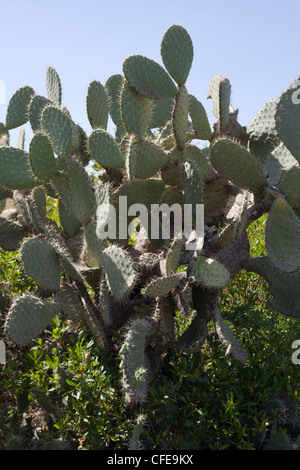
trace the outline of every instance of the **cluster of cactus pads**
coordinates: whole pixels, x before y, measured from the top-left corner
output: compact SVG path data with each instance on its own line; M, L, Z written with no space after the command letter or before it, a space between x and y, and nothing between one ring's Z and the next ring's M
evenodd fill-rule
M238 124L238 111L231 106L231 84L227 78L217 75L212 78L207 94L216 120L212 130L203 104L187 91L186 82L193 62L193 46L190 36L183 27L175 25L166 30L161 43L161 56L164 66L142 55L133 55L123 62L123 74L112 75L104 84L93 80L88 87L86 105L91 130L89 135L73 121L69 111L62 104L62 93L59 75L53 67L48 67L46 75L47 97L39 95L28 85L15 92L8 103L6 122L0 125L0 244L2 250L14 251L20 249L25 271L38 285L36 292L11 299L6 311L5 332L16 344L27 344L44 330L56 315L63 314L72 320L85 322L100 348L118 355L126 404L140 403L145 399L148 384L168 348L177 348L189 354L200 350L208 333L208 324L214 321L216 333L227 352L243 363L247 362L247 355L222 317L219 302L220 292L241 269L258 273L268 281L271 307L280 313L300 317L300 107L297 96L299 81L295 81L281 96L266 103L247 127ZM194 250L186 250L186 238L173 233L171 216L169 237L152 237L136 214L127 216L127 225L132 224L132 235L120 232L120 220L116 218L115 237L99 236L111 221L111 206L119 214L121 197L125 195L128 207L142 203L151 214L152 205L192 207L194 229L198 204L204 206L204 237ZM250 259L247 232L249 224L268 212L265 233L267 256ZM46 211L48 197L57 199L60 223L51 220ZM188 327L179 337L175 324L176 314L191 320ZM27 151L24 146L24 126L29 120L33 134ZM10 146L9 130L21 127L17 146ZM114 126L114 135L107 130L110 116ZM96 174L90 171L92 165L98 169Z

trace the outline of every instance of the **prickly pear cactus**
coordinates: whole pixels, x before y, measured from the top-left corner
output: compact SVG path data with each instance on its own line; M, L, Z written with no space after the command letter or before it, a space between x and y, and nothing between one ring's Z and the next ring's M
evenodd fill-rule
M184 28L175 24L166 31L161 44L162 65L144 56L134 55L124 61L122 74L112 75L104 84L94 80L87 88L86 111L91 128L85 132L74 120L64 105L60 78L53 66L49 67L46 74L47 96L38 95L30 86L21 87L10 99L5 122L0 125L0 250L21 251L25 271L40 287L34 295L13 299L6 312L5 332L16 344L27 344L44 330L55 315L64 314L74 321L84 321L100 348L117 352L126 403L140 403L145 399L149 382L159 368L161 356L170 348L178 348L188 353L200 350L208 333L207 323L213 321L221 344L238 362L247 363L247 357L228 324L223 320L218 295L241 269L257 272L270 283L271 307L284 314L299 317L300 224L299 220L300 196L299 188L300 158L299 110L296 81L279 97L265 104L247 127L240 125L230 102L231 86L229 79L216 74L208 87L207 97L212 101L212 112L218 121L211 128L204 105L188 92L187 81L194 55L192 40ZM266 228L267 257L258 259L250 259L246 227L265 213L269 213ZM33 136L25 150L23 126L16 147L9 145L10 130L27 124L31 126ZM190 326L178 339L174 319L176 313L191 318ZM47 197L56 198L59 210L59 224L46 215ZM181 231L188 214L190 231ZM115 127L113 133L108 130L109 116ZM97 174L90 171L97 163Z

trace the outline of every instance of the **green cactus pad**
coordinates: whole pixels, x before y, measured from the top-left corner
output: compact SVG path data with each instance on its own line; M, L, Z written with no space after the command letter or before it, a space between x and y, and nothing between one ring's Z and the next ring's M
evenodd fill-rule
M142 403L146 397L147 385L148 380L147 379L148 372L145 351L147 336L150 334L152 326L150 322L145 318L138 318L129 325L125 338L119 353L120 359L120 368L122 375L122 383L125 401L127 405L135 403Z
M43 96L39 95L34 95L30 103L29 110L29 119L33 132L36 132L40 130L41 126L41 118L43 111L46 106L51 105L51 103L48 99Z
M89 84L88 91L86 101L86 105L88 118L91 125L93 129L101 128L106 129L108 121L108 99L106 91L104 86L98 81L93 81Z
M29 107L31 100L35 93L33 89L28 86L24 86L16 91L9 101L7 109L6 117L6 121L5 125L8 130L13 129L20 126L24 124L28 121L29 117Z
M56 105L61 107L62 95L62 91L61 82L59 76L57 72L53 66L49 66L47 69L46 74L46 86L48 99Z
M292 272L298 270L300 266L300 221L296 214L288 203L284 198L276 198L273 203L268 216L265 233L266 245L267 252L272 263L278 268L287 272Z
M269 188L270 187L278 185L282 175L282 168L279 162L273 155L269 155L265 163L264 167L264 171L266 175L268 184Z
M125 183L114 193L113 200L114 205L118 207L119 196L127 196L127 206L129 207L136 203L142 204L146 206L148 210L151 209L151 204L158 204L165 188L164 182L159 179L151 178L144 180L135 180Z
M60 264L58 255L54 247L45 239L33 237L27 240L22 246L21 250L24 267L29 276L31 277L42 286L47 288L52 291L57 291L60 287Z
M278 161L280 165L283 169L287 169L294 165L298 163L297 161L291 153L284 145L283 143L280 143L271 153L274 158Z
M60 308L53 303L48 302L31 295L18 297L13 303L8 313L5 324L5 332L14 342L21 345L25 345L29 343L39 335L40 335L56 315L60 313Z
M197 217L196 216L196 205L202 203L202 180L201 175L197 166L194 162L190 162L186 161L184 164L183 169L182 183L184 191L185 203L192 205L192 210L193 218Z
M30 143L29 148L29 156L32 170L38 179L43 180L49 180L54 174L57 170L57 165L56 160L54 156L52 146L47 136L41 132L37 132L33 137Z
M264 104L258 113L254 118L247 128L248 133L250 138L256 141L264 142L268 142L272 141L277 138L277 135L275 119L275 114L279 100L279 97L271 100Z
M58 205L60 222L66 236L70 238L76 235L76 234L79 230L81 226L81 222L67 209L61 199L59 199Z
M101 267L102 264L101 257L103 251L106 246L106 242L99 240L96 234L96 225L93 221L84 226L84 241L82 251L82 258L89 267Z
M231 93L231 85L228 79L217 74L213 76L209 85L207 96L208 99L212 99L213 103L212 110L213 115L217 118L220 124L221 129L226 126L229 122L230 103Z
M124 167L125 161L123 156L118 146L113 138L109 133L102 129L97 129L92 132L89 138L88 147L89 145L89 151L92 157L96 162L105 167L112 168L120 168Z
M14 251L18 250L23 239L25 235L25 231L24 227L18 224L3 217L0 217L0 246L3 250L8 251Z
M249 152L250 152L258 158L262 165L265 165L266 161L273 151L276 145L275 141L264 142L257 140L248 140L247 144L247 148ZM232 135L231 133L231 137L233 137Z
M161 131L159 135L159 142L162 147L166 150L169 150L173 148L175 144L175 140L173 130L173 121L171 118L171 120L167 122L165 126L161 129Z
M180 150L184 149L187 142L188 119L189 105L189 96L187 90L185 86L180 86L178 93L175 99L175 105L173 111L173 130L177 148Z
M223 176L239 187L244 189L248 189L254 193L259 193L266 187L267 181L262 167L257 159L245 148L236 142L229 139L219 139L213 146L211 150L211 162L214 168Z
M84 318L87 325L91 332L97 346L100 350L105 350L108 348L108 344L106 336L104 331L103 328L102 322L101 322L97 319L96 319L92 316L87 308L83 309L84 314Z
M200 148L195 145L187 145L183 151L183 160L185 161L194 162L197 166L201 175L202 181L208 181L212 180L216 177L216 173L210 162L210 161L206 154L204 149L200 150Z
M104 231L105 236L106 234L104 230L109 221L113 211L110 204L110 193L111 189L108 183L100 185L96 188L95 195L95 214L97 223L97 227L96 232L98 237L101 239Z
M192 65L193 57L193 46L192 41L187 31L183 27L176 25L172 25L166 32L163 37L161 44L161 56L164 64L171 77L176 81L178 85L184 85L188 77Z
M152 105L152 101L134 90L125 83L122 93L121 98L121 106L122 116L126 129L129 134L135 134L138 138L142 138L149 127L150 120L151 116Z
M265 163L265 172L268 176L268 186L273 186L278 185L280 181L283 174L287 170L298 163L289 150L285 147L283 143L280 143L268 156Z
M208 333L207 322L197 315L192 321L187 329L180 337L176 344L176 347L185 352L189 354L195 353L201 349L206 338Z
M123 121L121 110L121 97L122 91L124 84L125 78L120 74L114 74L106 81L105 86L108 98L109 113L113 121L116 126L120 126Z
M15 190L13 193L13 198L15 205L18 209L22 218L24 219L25 223L28 227L32 227L33 223L32 211L28 201L26 198L26 193L23 189L23 191Z
M291 167L283 172L281 180L279 185L279 189L286 194L286 200L290 205L293 209L300 208L300 189L299 185L300 177L300 164L296 164Z
M90 220L92 208L91 199L91 189L89 176L85 170L75 159L69 158L66 163L66 173L57 173L53 176L52 180L56 190L67 209L83 224L87 223Z
M221 343L226 349L226 355L229 354L235 359L240 362L244 364L247 362L247 357L245 353L242 348L242 346L235 336L229 324L223 320L220 310L216 307L213 312L214 321L217 334L219 339Z
M154 298L159 297L164 297L179 285L181 281L185 276L185 273L178 273L164 277L157 278L150 282L147 286L142 289L141 293L146 297Z
M135 150L136 154L135 173L135 177L143 179L146 178L150 178L156 174L166 161L167 155L156 143L149 140L143 139L136 145Z
M174 105L174 99L168 99L164 100L152 100L152 107L151 118L149 126L150 129L157 128L161 128L165 126L167 122L172 119L172 112Z
M134 269L133 263L124 250L115 245L111 245L104 250L101 256L103 268L105 269L106 274L109 287L112 294L116 299L120 300L127 296L134 286L136 282L136 273Z
M184 195L181 191L176 188L173 188L169 186L166 186L161 196L159 203L162 204L166 204L171 207L174 204L178 204L183 207L184 201Z
M40 184L39 180L36 178L31 169L29 157L28 153L23 150L12 147L0 147L0 164L1 184L7 188L20 190L27 189L31 189Z
M44 189L40 186L35 188L34 188L31 195L31 205L32 215L35 222L35 226L38 227L42 228L43 225L47 223L47 208L46 195Z
M300 272L298 271L290 274L282 271L274 266L268 256L263 257L250 258L245 265L245 269L248 271L255 272L264 278L268 283L268 287L269 293L273 298L268 299L268 303L272 309L284 315L297 318L300 318Z
M65 273L70 279L73 279L78 281L83 282L84 278L81 274L81 266L76 264L71 258L69 254L66 249L64 249L61 245L55 244L55 248L58 254L61 266L61 271Z
M177 88L165 70L159 64L152 60L140 55L135 55L126 59L123 65L123 72L130 85L139 93L153 100L160 99L166 99L174 97L177 93Z
M197 258L195 266L194 278L195 282L199 283L207 287L216 288L224 288L230 281L230 275L227 269L220 263L212 258L208 258L204 256L201 256Z
M163 297L157 298L156 307L154 315L152 318L156 323L156 328L155 332L157 333L155 337L155 348L159 351L165 351L170 345L174 338L175 334L174 308L174 304L170 295Z
M177 269L179 265L180 258L184 245L184 244L183 240L179 239L175 239L172 243L168 250L166 257L166 265L165 267L166 271L166 275L170 275L176 272Z
M219 177L213 180L204 182L202 192L204 207L205 221L208 222L222 214L229 200L230 196L226 189L227 180Z
M299 97L299 82L300 78L297 78L290 86L280 97L280 98L275 115L276 128L279 138L296 159L300 162L300 147L299 128L300 114Z
M197 98L190 94L189 97L189 112L192 122L192 126L196 134L196 139L206 140L210 140L212 136L212 133L207 115L204 107L201 102L198 101Z
M83 307L73 286L67 283L63 283L59 291L56 292L54 296L54 302L63 312L66 315L72 320L78 321L83 320L84 314Z
M41 120L41 126L44 132L48 137L50 141L54 151L58 156L65 157L69 156L71 151L72 137L72 124L68 114L64 112L60 109L54 106L50 105L45 107L42 113Z
M161 170L161 176L163 181L168 185L173 186L179 189L182 189L182 166L184 161L183 152L175 148L171 152L167 154L168 158L165 164Z

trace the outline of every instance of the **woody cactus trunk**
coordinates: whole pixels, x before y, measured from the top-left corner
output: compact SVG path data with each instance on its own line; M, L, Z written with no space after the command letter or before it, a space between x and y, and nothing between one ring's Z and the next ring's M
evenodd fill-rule
M272 308L285 315L300 317L300 149L298 79L278 97L266 103L246 128L238 123L238 111L231 107L231 85L228 79L219 75L213 77L208 88L208 95L216 121L212 130L203 104L187 91L186 83L193 60L193 46L190 36L183 27L175 25L166 30L161 43L161 57L164 66L139 54L126 58L122 73L109 77L105 84L93 80L88 87L86 105L91 130L89 135L76 123L62 103L62 91L59 75L53 67L47 68L46 79L47 96L38 95L29 85L18 89L8 102L6 122L0 125L0 245L3 250L21 250L24 269L39 286L33 295L24 295L10 300L6 313L5 334L17 344L24 345L40 334L57 314L62 314L74 321L85 322L99 348L117 353L126 404L137 404L145 399L148 383L158 369L162 355L170 348L178 348L188 354L200 350L208 333L208 323L213 322L221 344L239 361L247 363L247 355L222 317L219 301L220 292L241 269L257 272L268 281ZM265 235L267 256L250 259L247 226L268 212ZM193 249L186 249L191 240L177 230L171 208L179 207L183 217L187 206L192 210L191 236L197 241ZM58 200L59 224L47 217L46 202L49 196ZM192 319L189 326L179 338L174 324L175 314ZM33 134L27 150L25 150L23 125L29 121ZM21 127L17 146L9 146L10 130ZM196 231L200 207L204 207L203 234ZM130 211L120 220L121 206L125 200ZM163 218L169 214L169 232L164 232ZM146 215L133 210L137 204L146 208ZM99 165L96 176L88 171L95 162ZM163 229L157 237L151 229L155 224ZM114 135L107 130L109 116L114 126ZM152 217L154 204L160 209L157 217ZM13 200L13 208L5 209L8 199Z

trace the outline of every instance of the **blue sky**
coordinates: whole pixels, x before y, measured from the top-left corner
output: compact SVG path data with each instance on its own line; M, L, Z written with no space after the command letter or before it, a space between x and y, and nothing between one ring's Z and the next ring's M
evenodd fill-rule
M46 94L45 73L48 65L53 65L59 73L63 88L63 103L69 110L74 121L82 126L89 136L91 129L86 115L85 100L89 83L95 79L104 84L111 74L122 73L122 64L127 57L134 54L142 54L162 64L160 53L160 42L165 31L173 24L179 24L187 29L192 39L194 47L194 60L187 84L188 91L196 96L206 108L210 121L215 122L211 112L211 101L206 98L209 81L214 74L218 73L230 79L232 87L232 105L239 110L239 120L242 125L247 125L266 101L280 95L300 73L299 49L300 43L300 0L294 0L215 0L211 1L197 0L153 0L149 2L134 0L115 1L75 0L46 1L28 0L0 0L1 22L0 30L1 56L0 81L6 85L6 104L0 104L0 122L5 120L7 102L14 92L23 85L31 85L37 94Z

